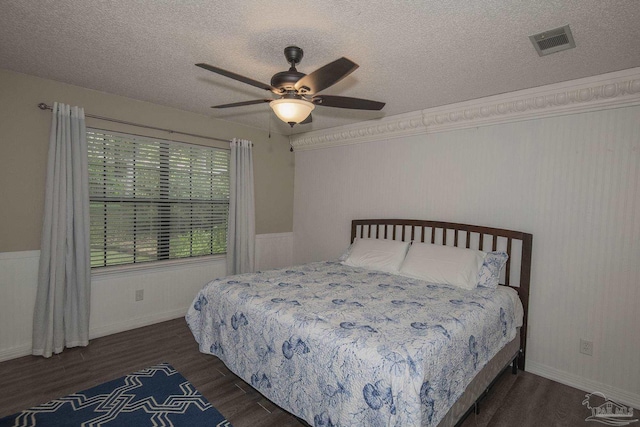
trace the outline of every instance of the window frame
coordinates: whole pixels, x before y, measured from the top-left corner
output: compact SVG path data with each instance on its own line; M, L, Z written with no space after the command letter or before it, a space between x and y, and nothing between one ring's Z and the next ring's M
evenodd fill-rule
M188 198L178 202L179 197L172 197L169 193L169 175L177 171L168 167L169 152L172 144L188 148L193 147L223 152L227 152L226 157L226 171L222 175L229 183L230 149L209 145L167 139L91 127L87 127L88 158L90 154L90 142L89 134L105 135L120 138L134 142L139 141L146 143L159 142L158 153L160 164L165 163L166 168L158 167L158 190L160 194L156 201L159 217L157 221L159 228L155 231L157 242L156 259L148 261L137 261L125 262L109 265L96 265L91 267L91 276L98 276L120 272L126 272L151 269L155 270L187 265L205 263L226 258L226 241L225 252L212 253L206 254L171 257L170 241L172 236L180 235L180 233L172 234L170 228L169 222L163 222L162 218L187 218L183 216L171 216L169 210L171 206L176 206L183 202L194 204L205 202L214 206L218 204L226 205L224 209L224 222L225 236L228 229L229 197L229 189L226 190L226 199L215 199L214 192L215 183L211 182L211 199ZM107 204L106 195L101 201L99 197L93 198L90 191L90 205L95 202ZM190 237L189 250L193 250L193 233ZM191 224L187 232L192 233L197 229ZM139 198L144 203L149 203L152 198ZM163 205L160 199L166 199L171 201ZM89 237L91 251L92 243L92 232ZM211 226L213 240L214 239L213 222ZM102 249L106 251L106 240ZM89 178L91 183L91 173L89 169ZM192 174L187 181L191 182ZM132 242L133 248L137 244ZM211 248L214 248L212 239ZM135 201L135 196L130 198ZM117 177L116 173L111 177ZM127 203L135 203L128 200Z

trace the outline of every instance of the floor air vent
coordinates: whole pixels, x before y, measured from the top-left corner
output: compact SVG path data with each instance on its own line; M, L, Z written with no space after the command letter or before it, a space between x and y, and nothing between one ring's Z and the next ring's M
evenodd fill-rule
M542 56L564 50L570 49L575 47L575 43L568 24L566 26L543 32L538 34L532 35L529 37L539 55Z

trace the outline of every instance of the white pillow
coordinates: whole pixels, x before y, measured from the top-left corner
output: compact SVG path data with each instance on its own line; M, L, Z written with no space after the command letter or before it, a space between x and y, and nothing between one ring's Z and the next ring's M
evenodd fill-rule
M398 273L406 254L410 243L390 240L358 238L354 242L351 247L347 258L343 262L344 265L367 268L385 272Z
M347 259L351 252L353 245L352 243L338 259L338 261L343 262ZM357 238L356 239L357 241Z
M486 253L478 250L414 242L408 252L400 270L400 274L434 283L452 285L471 290L475 288L478 282L478 272L483 263Z

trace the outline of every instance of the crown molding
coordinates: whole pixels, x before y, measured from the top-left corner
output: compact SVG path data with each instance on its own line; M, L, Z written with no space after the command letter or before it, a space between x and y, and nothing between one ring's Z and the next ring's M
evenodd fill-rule
M378 120L361 122L349 125L290 136L290 142L295 151L363 143L422 134L441 132L527 120L637 105L640 105L640 67L621 71L529 89L387 117Z
M362 143L427 133L423 115L420 111L387 117L382 119L360 122L353 124L291 136L290 142L295 151Z

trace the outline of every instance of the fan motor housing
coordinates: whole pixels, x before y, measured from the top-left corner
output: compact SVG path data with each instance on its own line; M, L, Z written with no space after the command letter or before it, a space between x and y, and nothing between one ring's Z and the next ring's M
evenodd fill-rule
M294 86L296 82L306 75L306 74L290 69L290 70L277 73L272 77L271 82L271 86L281 89L288 90L295 90Z

